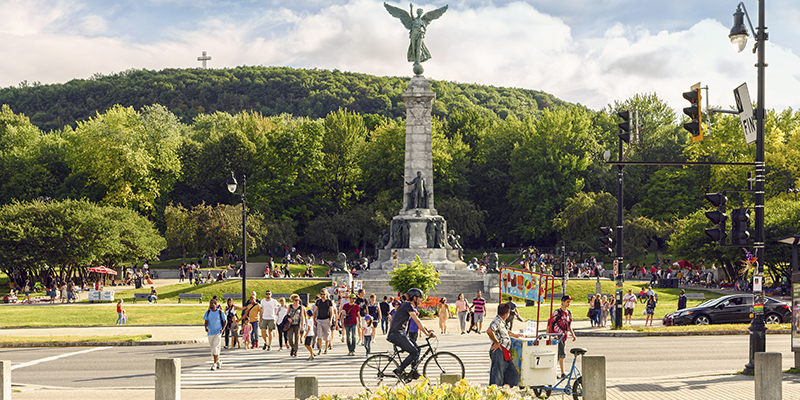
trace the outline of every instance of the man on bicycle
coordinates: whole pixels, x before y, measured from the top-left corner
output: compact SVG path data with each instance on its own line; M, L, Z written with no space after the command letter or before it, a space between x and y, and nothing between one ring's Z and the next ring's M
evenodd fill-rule
M411 341L406 332L409 319L411 319L418 325L420 332L426 333L429 337L434 336L434 331L426 328L419 319L417 309L423 299L423 294L421 290L416 288L412 288L408 292L409 301L403 302L396 310L394 317L392 318L387 340L400 348L409 354L402 362L398 368L392 372L398 380L402 381L406 380L406 376L402 373L407 366L417 364L419 356L419 349L415 343Z

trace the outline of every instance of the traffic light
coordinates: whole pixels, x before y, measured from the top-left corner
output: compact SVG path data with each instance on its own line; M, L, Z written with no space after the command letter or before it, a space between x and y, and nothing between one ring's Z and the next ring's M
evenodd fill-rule
M682 126L692 134L692 141L697 142L703 140L701 109L701 89L697 88L683 93L683 97L688 100L691 104L690 106L683 109L683 113L689 117L690 121Z
M618 135L625 143L630 143L631 135L631 125L630 120L631 118L631 114L630 110L626 110L616 113L624 121L618 124L620 131Z
M731 236L732 244L737 245L748 246L750 234L748 230L750 218L749 219L748 209L744 208L734 209L731 216L732 222Z
M725 226L727 216L725 213L725 207L728 199L723 191L718 193L707 193L704 197L716 207L716 210L712 211L706 211L705 216L717 226L714 228L705 229L705 233L720 245L724 245L727 236Z
M599 249L602 254L607 256L613 252L613 249L610 247L613 245L614 241L611 236L613 233L613 229L610 227L600 227L600 231L605 235L599 239L603 244Z

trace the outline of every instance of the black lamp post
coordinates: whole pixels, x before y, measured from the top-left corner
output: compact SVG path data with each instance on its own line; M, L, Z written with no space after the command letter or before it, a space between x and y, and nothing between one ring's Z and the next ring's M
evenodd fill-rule
M243 306L247 304L248 296L247 298L246 277L247 256L246 241L246 175L243 175L241 196L242 202L242 256L243 254L241 274L242 282L242 296ZM237 182L234 176L233 172L231 172L231 176L226 183L230 193L234 194L237 187Z
M764 135L765 117L765 49L768 38L765 25L765 0L759 0L758 30L754 30L744 3L740 2L734 15L734 24L730 32L729 37L737 52L741 52L746 46L748 33L743 16L747 17L748 23L755 36L755 44L753 52L757 52L757 105L755 118L757 123L755 166L755 236L753 245L757 259L757 276L763 276L764 254L764 213L765 139ZM745 373L753 374L754 369L754 353L765 351L765 332L763 308L754 307L754 315L750 328L750 342L749 361L745 366ZM763 303L763 291L754 291L754 305Z

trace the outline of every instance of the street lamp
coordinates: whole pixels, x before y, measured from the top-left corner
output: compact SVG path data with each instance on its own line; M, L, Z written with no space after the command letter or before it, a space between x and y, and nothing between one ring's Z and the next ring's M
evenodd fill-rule
M242 265L241 273L242 283L242 295L243 307L247 304L248 296L247 298L246 277L247 256L246 243L246 175L243 175L241 196L242 202ZM237 182L232 171L230 177L226 182L228 190L232 194L234 194L237 188Z
M796 202L797 198L797 195L800 191L800 189L794 188L790 188L789 190L788 188L788 193L794 193L794 199Z
M755 37L755 46L753 52L757 52L757 105L755 118L757 123L756 150L755 159L755 236L753 245L757 259L757 276L763 276L764 254L764 203L765 155L764 143L765 109L765 43L768 39L765 23L765 0L759 0L758 30L754 30L749 15L743 2L739 3L734 14L734 24L729 35L730 40L737 52L741 52L746 45L748 35L743 16L747 17L748 23ZM744 372L750 374L754 373L754 357L756 353L765 351L765 332L763 307L754 307L754 315L750 328L750 340L749 361L745 366ZM754 305L763 304L763 291L754 291Z

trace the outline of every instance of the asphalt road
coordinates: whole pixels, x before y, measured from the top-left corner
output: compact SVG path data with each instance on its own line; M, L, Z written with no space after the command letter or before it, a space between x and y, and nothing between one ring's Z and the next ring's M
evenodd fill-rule
M181 346L158 346L4 349L0 351L0 359L12 361L12 383L38 386L82 388L113 387L118 388L153 387L154 359L159 358L181 358L183 372L186 377L194 371L205 371L210 364L210 356L206 345L185 345ZM589 349L588 355L606 355L608 379L659 377L687 375L718 371L735 371L743 369L748 357L749 339L747 335L729 336L656 337L632 338L590 337L580 338L575 342L567 342L567 348L582 347ZM453 352L475 364L484 357L488 371L488 339L483 335L451 335L440 337L439 349ZM341 343L335 342L334 351L308 364L321 364L327 359L337 359L337 367L356 373L364 359L363 348L359 347L357 357L348 357L340 353L346 350ZM793 356L789 347L789 335L767 335L767 351L782 352L784 368L793 367ZM274 359L274 371L260 370L259 375L282 374L280 361L289 354L279 354L273 349L268 358ZM372 352L388 349L385 339L379 335ZM231 373L242 367L230 361L224 372ZM255 358L261 350L249 350L240 354ZM251 386L269 386L272 384L252 379ZM233 358L234 354L223 352L222 359ZM568 353L567 363L573 359ZM306 357L304 349L299 356Z

